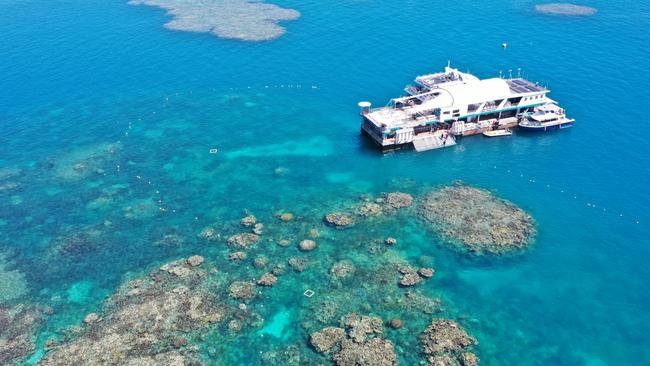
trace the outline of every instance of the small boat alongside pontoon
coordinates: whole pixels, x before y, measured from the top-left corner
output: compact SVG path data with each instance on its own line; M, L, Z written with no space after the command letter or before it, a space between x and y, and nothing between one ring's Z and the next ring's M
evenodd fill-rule
M518 125L520 129L527 131L547 131L568 128L572 127L575 120L566 117L566 114L564 110L555 104L551 103L534 108L534 113L525 113Z
M492 130L483 132L482 134L487 137L496 137L511 136L513 132L509 129L495 129L497 130Z

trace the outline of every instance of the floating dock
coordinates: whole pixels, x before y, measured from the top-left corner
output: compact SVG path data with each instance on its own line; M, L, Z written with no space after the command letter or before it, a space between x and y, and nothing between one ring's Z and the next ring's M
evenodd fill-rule
M535 122L530 117L538 114L538 108L557 104L554 100L547 97L548 89L521 77L505 79L501 77L482 80L471 74L462 72L448 65L443 72L418 76L415 80L415 85L410 85L405 88L406 95L398 98L391 99L387 106L373 109L370 102L359 102L362 118L361 132L369 137L384 151L406 148L413 148L419 152L456 145L458 137L479 134L489 131L511 129ZM560 122L573 121L564 116L564 110L558 107L553 109L558 115L550 116L551 124L554 118Z

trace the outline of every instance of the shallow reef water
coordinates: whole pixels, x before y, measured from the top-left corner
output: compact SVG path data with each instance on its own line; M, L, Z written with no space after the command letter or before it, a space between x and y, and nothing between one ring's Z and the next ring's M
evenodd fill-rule
M144 154L144 144L156 144L143 126L153 122L162 136L174 123L175 113L156 110L156 116L122 124L123 130L108 142L88 145L21 168L23 203L41 225L31 225L7 214L8 226L29 228L39 233L40 251L18 257L17 262L32 268L27 279L42 289L37 300L55 309L36 344L50 352L65 352L68 342L82 342L85 333L83 319L92 311L105 318L111 311L103 301L130 271L136 278L142 265L149 271L153 262L199 253L216 269L217 289L213 292L241 315L206 328L175 350L184 350L198 345L194 357L233 363L321 362L329 357L315 353L307 342L311 334L329 326L340 326L340 319L353 312L382 318L382 338L393 343L397 357L403 364L419 363L421 351L417 337L434 316L458 319L472 332L477 326L472 313L466 315L452 307L444 291L447 274L437 268L438 263L458 255L445 250L444 240L419 225L417 205L429 191L441 189L410 179L384 182L383 189L404 188L414 196L381 194L381 186L356 185L356 176L350 173L331 173L303 168L304 159L328 159L336 150L315 148L329 145L324 137L251 147L248 151L224 141L206 141L200 151L194 147ZM229 301L226 288L233 281L251 282L254 297L244 303ZM228 237L258 229L262 232L256 242L239 249L228 245ZM56 198L65 196L70 191L67 221L40 220L62 204ZM180 131L171 127L177 139L201 140L200 131ZM277 283L269 288L255 284L267 272L277 273ZM430 280L399 266L438 270ZM258 354L232 352L249 347L258 339L266 339ZM306 253L298 248L300 240L313 239L317 248ZM265 105L265 95L244 93L238 97ZM243 248L245 260L231 260L230 254ZM414 287L400 285L403 278L414 275ZM340 213L329 227L324 219L330 213ZM257 159L257 164L241 166L240 159ZM393 329L388 322L397 318L404 326ZM316 177L334 185L329 187L313 183ZM281 103L282 93L271 96L274 103ZM242 217L253 214L256 220L239 222ZM222 179L234 170L239 174L231 179ZM256 179L265 179L265 185L250 184ZM217 155L207 151L214 146L220 146ZM54 338L59 346L45 347ZM304 295L306 289L315 292L311 298ZM354 183L343 192L338 186ZM203 187L202 194L191 193L198 187ZM154 356L159 361L172 354ZM395 238L395 243L388 244L387 238ZM288 108L286 114L299 113ZM225 202L223 192L230 192Z
M11 269L11 264L7 259L7 254L3 253L0 253L0 304L22 297L27 293L28 289L24 274L15 269Z
M381 360L413 365L423 361L473 362L474 352L487 364L497 359L512 362L528 355L534 360L550 360L560 354L582 357L567 348L536 348L543 337L525 325L508 323L512 304L493 311L488 321L472 303L502 292L529 265L526 259L538 249L524 249L516 258L488 250L481 256L456 251L450 234L477 235L476 226L458 226L448 233L420 217L433 196L445 210L435 212L451 221L486 210L521 210L489 193L447 180L437 182L414 176L378 181L369 179L364 171L353 172L336 163L340 158L331 141L336 138L323 129L318 137L298 136L294 140L274 143L273 134L261 145L256 135L242 136L236 144L227 136L208 139L202 129L179 129L176 109L158 106L160 98L168 105L206 102L204 108L219 110L223 104L255 102L260 107L250 127L260 118L276 118L278 112L265 106L283 104L282 118L295 118L312 105L293 106L294 92L229 92L227 98L213 92L139 100L138 106L125 106L123 122L100 143L85 143L76 148L13 167L7 175L19 182L22 203L3 210L8 228L23 231L22 240L32 243L30 252L15 248L3 269L9 276L24 270L22 288L7 300L11 305L30 295L29 306L49 307L38 316L48 320L20 330L24 339L33 339L33 346L11 360L50 364L86 359L116 362L205 362L209 364L284 364L372 362L361 355L387 352ZM434 318L455 320L477 339L478 345L450 353L425 353L420 336ZM317 352L310 341L312 335L330 326L351 334L356 331L342 320L351 314L379 319L379 328L361 342L343 337L326 352ZM165 311L164 335L152 337L147 344L136 344L133 337L153 326L146 316L155 316L146 309L171 306L191 292L202 298L194 305L181 303ZM153 282L146 299L160 303L115 301L136 284L160 274L167 280ZM495 339L510 337L508 327L519 327L524 347L506 357ZM206 301L219 313L206 324L201 315L184 312ZM196 283L184 277L196 270L184 262L186 257L197 254L205 258ZM500 215L480 215L471 219L482 229L503 223ZM241 119L221 115L223 125L242 123ZM16 240L19 231L4 231L3 241ZM531 219L524 211L518 216L528 231ZM142 317L142 324L125 326L123 320ZM457 200L465 192L472 195L471 205ZM60 212L58 221L49 219L53 212ZM333 166L332 172L322 169L323 163ZM180 298L165 298L170 290ZM97 314L98 320L87 320L89 314ZM17 209L29 215L16 216ZM175 139L163 140L168 133Z
M430 20L444 6L435 2L321 2L273 1L279 8L300 10L301 18L281 25L290 31L272 42L244 42L160 29L169 16L150 7L95 1L53 9L42 2L12 2L0 16L1 87L13 95L0 94L0 121L6 131L0 135L0 364L54 365L75 363L248 365L417 364L484 365L633 365L650 364L648 277L647 145L644 136L612 131L609 117L617 105L632 122L645 118L638 108L649 96L637 87L648 78L641 59L648 36L637 32L647 24L647 3L595 2L598 12L589 17L550 17L537 13L534 1L479 3L467 0L445 5L445 16ZM371 99L377 106L395 95L415 76L445 66L449 56L483 78L524 65L531 78L546 79L554 97L579 121L573 130L540 135L518 134L506 139L463 138L457 146L421 154L405 151L382 155L360 134L357 101ZM467 244L492 244L495 237L517 244L517 250L467 250ZM442 201L432 217L421 217L428 197ZM477 25L457 38L460 21ZM602 92L606 86L614 103L602 103ZM611 28L628 41L611 38ZM415 26L425 37L411 37Z

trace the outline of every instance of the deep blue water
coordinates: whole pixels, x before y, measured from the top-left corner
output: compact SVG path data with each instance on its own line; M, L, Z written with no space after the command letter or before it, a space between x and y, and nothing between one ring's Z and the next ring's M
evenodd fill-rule
M195 235L210 220L236 220L245 207L260 216L284 209L307 213L319 204L397 188L406 181L411 189L459 180L494 191L532 213L540 230L532 249L518 258L473 260L432 246L429 237L414 235L399 252L407 258L434 255L440 280L426 285L442 293L449 307L476 320L468 326L480 342L478 351L485 365L650 365L650 284L650 231L650 145L647 141L645 107L650 105L648 58L650 3L626 1L589 1L599 12L589 17L550 17L534 13L535 1L449 2L329 1L311 2L284 0L274 3L301 11L302 18L285 24L288 34L271 42L249 43L163 29L168 17L158 8L128 6L125 1L6 1L0 3L0 167L16 167L26 171L15 190L0 191L0 244L13 252L16 268L25 273L31 289L26 301L53 302L61 309L43 332L79 322L87 311L98 308L126 274L202 249ZM485 78L521 68L527 78L543 82L576 122L572 130L542 135L519 135L504 139L467 138L453 148L421 154L408 152L380 155L360 135L356 102L367 99L379 106L395 96L417 75L440 70L447 62ZM45 167L107 142L120 145L117 159L101 178L65 181ZM103 250L70 261L52 260L51 247L56 238L109 219L118 227L102 240ZM135 221L124 218L124 206L159 200L170 211ZM172 227L188 240L181 249L158 248L150 243ZM118 192L107 205L94 209L91 202L111 189ZM89 295L79 297L62 295L86 286L93 287ZM279 179L273 172L280 165L289 171ZM240 363L257 363L252 355ZM207 154L212 147L220 149L217 155Z

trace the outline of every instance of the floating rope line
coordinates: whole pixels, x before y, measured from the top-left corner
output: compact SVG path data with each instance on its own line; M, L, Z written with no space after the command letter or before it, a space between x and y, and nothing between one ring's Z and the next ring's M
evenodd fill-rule
M166 212L169 210L166 206L162 199L161 191L155 187L154 183L149 179L145 179L142 175L136 174L134 178L141 184L145 184L151 187L154 191L155 196L153 198L160 212ZM137 121L129 121L126 128L124 132L125 139L130 138L129 131L133 129L135 123L142 122L142 118L138 118ZM129 162L128 161L124 163L117 162L115 166L116 173L120 174L123 166L128 166ZM155 116L157 111L152 111L151 114ZM169 96L166 96L164 100L169 101ZM117 142L122 144L122 140L118 140ZM177 211L174 209L170 210L175 213ZM163 106L167 106L164 103Z
M154 189L155 196L154 200L155 200L158 207L159 211L163 212L167 212L169 210L165 205L162 199L160 190L156 189ZM153 187L154 186L151 180L147 180L142 177L143 176L137 175L136 174L135 179L142 184L146 184ZM176 212L176 210L172 208L171 212Z
M619 211L613 210L609 210L605 207L599 206L592 202L585 202L585 207L592 209L597 209L604 214L611 213L618 217L631 217L628 215L624 215L624 213ZM528 183L533 184L538 183L536 177L528 177L523 173L518 173L519 177L528 181ZM570 192L570 190L560 188L558 189L559 193L564 194ZM628 222L635 224L640 224L640 220L636 219L633 219ZM569 196L573 198L574 200L578 200L578 195L569 193ZM504 169L506 174L513 174L512 170L508 169ZM551 184L544 184L547 189L552 190ZM493 164L493 169L500 170L500 168ZM483 165L483 163L479 163L479 165Z
M270 89L302 89L304 84L268 84L270 85L258 86L231 87L227 88L231 91L244 90ZM311 90L317 90L322 89L317 85L307 85L304 89ZM218 92L217 88L212 88L212 91Z

